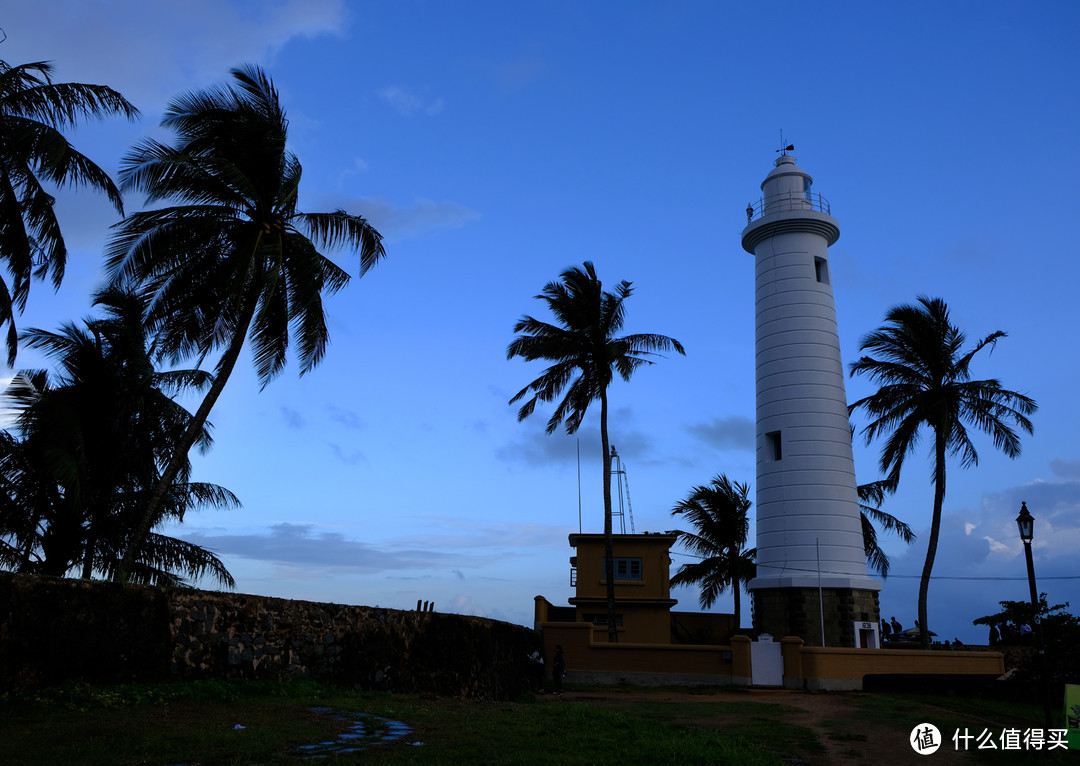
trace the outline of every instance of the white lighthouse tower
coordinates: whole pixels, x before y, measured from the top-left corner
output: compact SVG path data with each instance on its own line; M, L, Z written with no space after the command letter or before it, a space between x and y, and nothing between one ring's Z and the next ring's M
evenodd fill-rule
M791 634L803 638L807 645L877 646L879 584L867 575L833 291L827 249L839 238L839 228L825 200L811 191L812 177L784 150L762 184L762 198L747 209L748 224L742 233L742 247L755 256L756 468L757 576L750 583L756 630L779 637Z

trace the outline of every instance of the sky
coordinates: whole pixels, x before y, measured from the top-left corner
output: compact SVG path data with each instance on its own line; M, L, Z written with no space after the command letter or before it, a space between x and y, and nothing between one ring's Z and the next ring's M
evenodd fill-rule
M57 80L109 84L141 109L141 120L89 123L69 133L77 147L114 175L127 148L143 137L170 138L157 124L173 96L227 82L230 68L254 62L271 74L289 118L290 147L304 164L300 209L363 214L384 234L387 258L360 280L354 254L333 254L354 280L326 303L332 341L322 365L301 378L295 361L262 391L245 356L211 416L216 446L194 460L196 479L221 484L240 496L242 510L194 512L167 532L214 550L247 594L407 609L428 600L439 610L532 625L535 595L563 605L571 595L568 534L603 530L598 407L592 408L577 436L544 434L550 407L519 423L508 399L542 372L543 364L505 359L514 323L525 312L549 319L536 295L565 269L590 259L606 285L631 280L625 332L666 333L687 348L611 385L611 439L623 462L625 530L660 531L677 527L669 509L719 472L754 486L753 258L739 246L747 203L756 197L783 140L829 203L842 232L829 256L844 363L857 359L860 337L881 325L887 309L924 295L944 298L971 343L999 329L1009 334L972 371L1035 398L1040 406L1020 458L1011 461L980 436L977 468L950 462L940 545L929 593L929 627L944 638L986 642L972 621L1028 594L1024 555L1014 521L1023 500L1036 518L1034 557L1040 592L1080 609L1080 402L1076 396L1079 257L1075 225L1080 6L1073 2L745 3L719 2L481 2L302 0L52 0L7 0L0 11L0 58L10 63L51 60ZM49 329L89 316L115 211L91 191L60 190L56 204L71 255L62 288L36 283L19 326ZM883 508L911 524L919 538L912 546L882 534L893 568L880 593L881 613L912 626L933 501L927 439ZM878 447L857 439L855 454L858 481L878 479ZM680 587L677 610L697 611L697 591ZM868 380L848 379L849 402L874 391ZM21 350L16 369L48 367L33 351ZM731 611L730 593L713 610ZM690 558L675 552L673 570Z

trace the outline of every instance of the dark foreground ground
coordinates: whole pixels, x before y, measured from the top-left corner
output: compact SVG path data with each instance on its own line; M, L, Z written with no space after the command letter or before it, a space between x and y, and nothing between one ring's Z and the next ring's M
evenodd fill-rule
M1042 729L1043 708L979 695L940 695L861 692L805 692L719 688L708 689L568 686L566 694L527 695L516 701L489 701L339 688L310 683L201 682L121 687L74 686L0 698L0 764L115 766L158 764L201 766L302 763L315 754L321 764L500 764L538 766L549 764L738 764L742 766L825 766L853 764L1080 764L1080 752L1053 748L1044 735L1041 748L1024 733ZM927 724L938 728L937 752L922 756L911 746L912 733Z
M774 743L774 751L787 763L821 766L927 764L1033 764L1080 763L1080 751L1043 746L1037 750L1032 740L1024 741L1025 730L1044 728L1042 707L976 698L852 692L807 692L780 690L717 689L702 691L592 688L568 691L561 696L543 695L548 704L572 702L615 708L667 708L681 710L680 722L742 736L763 744ZM926 755L916 752L910 741L913 729L924 723L934 724L942 734L938 750ZM1006 730L1017 730L1015 743ZM963 735L970 735L965 752Z

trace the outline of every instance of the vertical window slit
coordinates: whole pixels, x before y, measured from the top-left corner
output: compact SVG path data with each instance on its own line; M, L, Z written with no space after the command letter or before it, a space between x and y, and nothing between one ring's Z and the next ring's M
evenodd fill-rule
M766 433L766 444L769 451L770 458L775 461L782 460L782 443L780 431Z
M818 283L829 284L828 264L826 258L815 257L814 262L815 276Z

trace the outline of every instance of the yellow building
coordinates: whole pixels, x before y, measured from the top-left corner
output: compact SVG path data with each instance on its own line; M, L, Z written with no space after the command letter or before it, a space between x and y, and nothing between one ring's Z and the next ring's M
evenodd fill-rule
M669 534L637 535L613 534L613 549L616 605L616 623L620 637L629 641L651 643L668 643L670 638L668 614L677 601L670 597L669 568L670 564L669 551L676 538ZM571 534L568 541L578 554L571 558L571 581L577 594L568 601L575 609L575 621L592 623L607 636L606 559L604 552L604 536L600 534Z
M619 643L678 644L719 644L727 641L734 626L733 615L672 612L672 608L679 602L670 595L670 549L678 537L668 533L616 534L612 536L615 576L616 622ZM577 553L570 558L572 584L576 593L569 601L570 607L554 607L542 597L537 597L536 626L543 622L572 622L593 627L593 640L606 642L608 638L604 542L603 534L571 534L568 540Z
M542 633L544 652L550 662L558 645L563 647L569 679L576 683L705 684L746 684L815 689L860 689L866 674L983 675L993 677L1005 672L1000 652L936 651L827 647L806 647L801 638L737 635L734 615L671 611L678 602L670 595L670 549L677 537L669 533L613 534L617 643L608 641L604 541L603 534L571 534L571 583L576 592L567 606L555 606L542 596L535 597L535 628Z
M617 644L608 643L604 539L603 534L570 534L569 541L576 554L570 558L572 586L576 589L567 606L554 606L541 595L535 598L535 627L543 632L545 655L553 657L555 645L563 645L568 667L574 667L576 678L591 677L601 680L613 673L628 679L640 673L651 674L659 669L657 651L677 645L690 651L659 662L667 681L708 675L713 682L730 682L730 651L726 650L734 625L733 615L676 612L671 609L679 602L670 596L670 549L678 537L669 533L613 534Z

